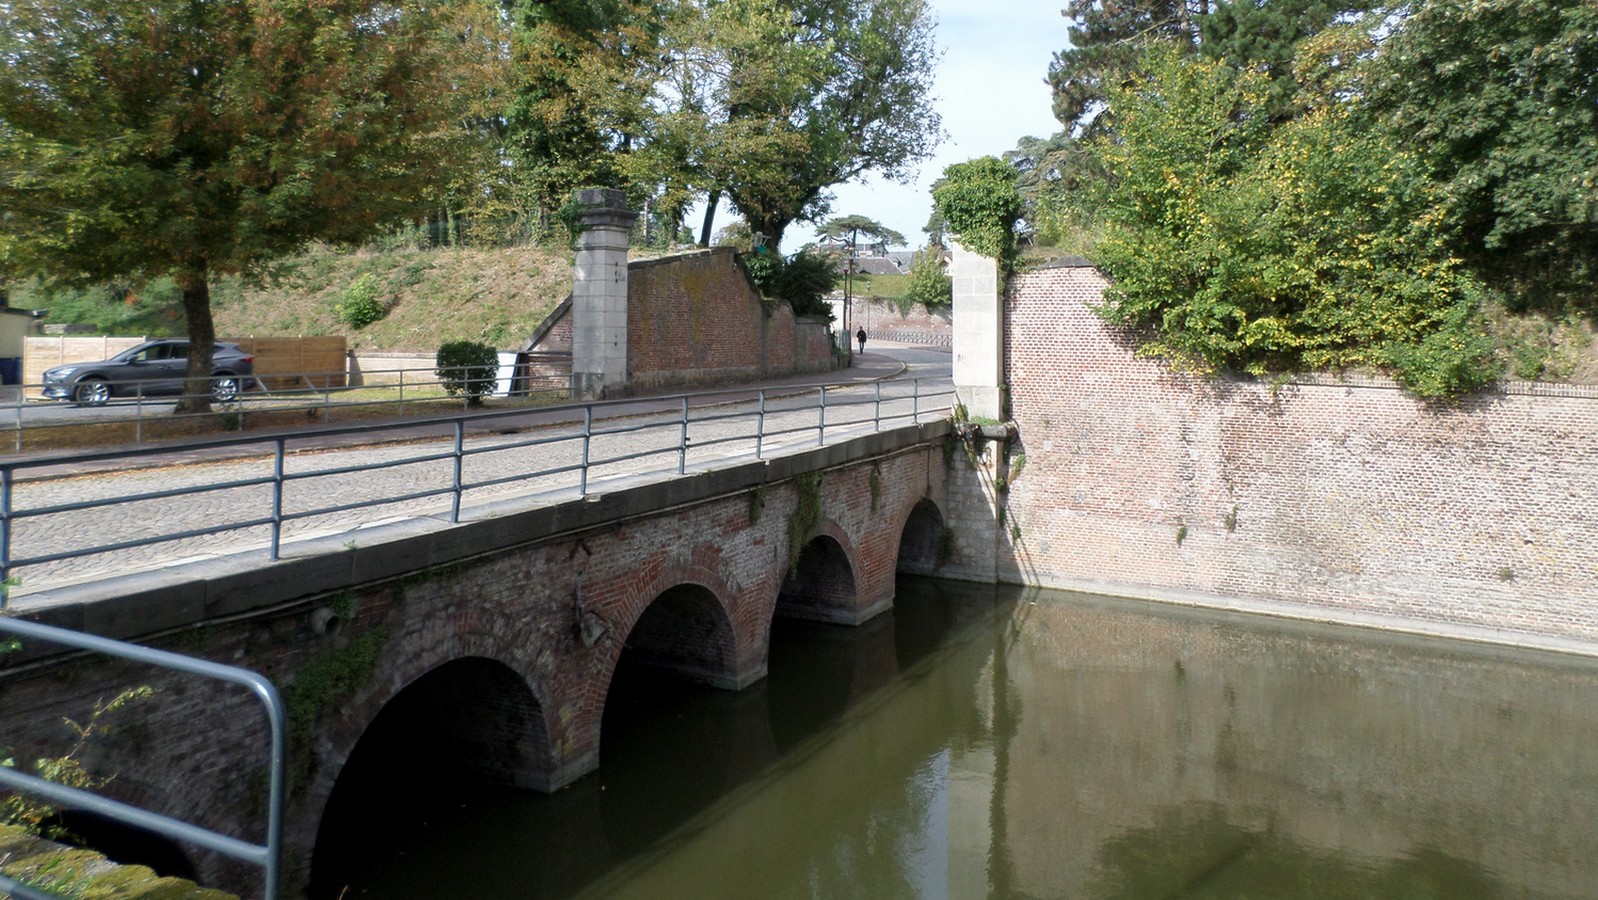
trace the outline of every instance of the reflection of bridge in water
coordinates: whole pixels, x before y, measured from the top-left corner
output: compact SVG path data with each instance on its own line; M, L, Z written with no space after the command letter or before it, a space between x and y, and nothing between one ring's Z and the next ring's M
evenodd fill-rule
M961 722L972 744L984 741L978 671L993 648L971 640L971 619L993 614L993 591L919 579L909 585L907 602L855 629L780 619L774 628L769 677L741 692L699 690L650 668L630 666L626 651L609 691L604 728L605 761L598 773L550 796L512 795L464 784L439 792L437 804L391 791L433 717L424 704L392 704L409 722L372 728L353 757L329 808L318 845L315 897L335 897L347 884L376 896L440 896L459 886L466 861L451 852L494 859L472 887L475 896L568 896L659 844L674 829L736 812L750 791L780 790L780 815L764 815L741 834L751 849L767 845L793 852L762 853L762 876L779 885L801 874L780 869L805 866L845 826L835 816L855 798L869 797L946 744L948 722ZM923 668L928 654L947 655L961 654L968 679L909 686L904 674ZM824 784L773 786L772 773L839 759L853 760L841 768L828 762ZM893 813L896 831L910 824L912 812ZM715 864L718 871L741 864L725 858ZM965 594L962 602L950 602L949 593Z

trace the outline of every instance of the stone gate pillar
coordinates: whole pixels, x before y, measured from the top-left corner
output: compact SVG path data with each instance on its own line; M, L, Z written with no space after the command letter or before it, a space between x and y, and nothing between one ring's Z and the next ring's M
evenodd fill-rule
M953 378L958 399L975 422L960 423L957 432L965 462L957 462L950 471L948 486L950 502L945 516L955 536L955 560L945 571L953 577L998 582L1001 563L1007 553L1006 512L1003 484L1007 483L1009 427L1001 424L1006 417L1004 390L1004 308L996 259L975 254L952 240L950 270L953 293Z
M574 399L600 399L625 393L627 373L628 236L637 215L628 210L623 191L612 189L586 189L579 192L578 203L583 207L577 239L572 296L572 360L571 391Z
M973 253L951 240L952 257L949 267L953 293L953 378L957 396L972 417L996 421L1002 420L1003 351L1004 316L996 260Z

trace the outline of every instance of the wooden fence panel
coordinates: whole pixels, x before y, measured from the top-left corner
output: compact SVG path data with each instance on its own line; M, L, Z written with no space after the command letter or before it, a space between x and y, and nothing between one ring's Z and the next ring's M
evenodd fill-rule
M344 336L302 336L291 338L223 338L239 345L254 356L255 375L271 390L303 388L345 387L348 381L347 343Z

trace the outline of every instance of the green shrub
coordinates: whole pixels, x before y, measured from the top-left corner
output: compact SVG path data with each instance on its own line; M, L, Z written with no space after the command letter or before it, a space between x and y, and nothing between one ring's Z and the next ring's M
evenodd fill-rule
M1386 355L1397 380L1417 396L1429 400L1446 400L1477 390L1497 380L1503 373L1503 362L1496 358L1497 342L1483 331L1473 304L1460 303L1447 313L1440 325L1416 342L1389 344Z
M335 306L335 313L340 321L351 329L358 330L383 318L385 310L378 298L379 286L375 273L366 273L345 288Z
M487 345L470 341L454 341L441 344L436 356L436 374L449 396L465 396L469 406L481 405L481 398L493 392L498 372L498 357L495 349Z
M826 295L835 288L840 278L836 262L826 255L805 250L787 259L771 253L746 254L742 257L746 270L761 293L768 297L787 301L796 315L822 318L830 322L833 317L830 305L826 301Z
M926 250L915 253L909 275L909 287L906 299L920 304L929 311L949 309L952 305L952 279L945 271L936 253ZM902 309L900 314L907 314L907 310Z
M947 228L965 248L974 253L997 260L1001 273L1006 277L1015 270L1019 250L1016 226L1024 212L1025 205L1017 185L1015 168L992 155L949 166L932 190L935 209L942 216Z

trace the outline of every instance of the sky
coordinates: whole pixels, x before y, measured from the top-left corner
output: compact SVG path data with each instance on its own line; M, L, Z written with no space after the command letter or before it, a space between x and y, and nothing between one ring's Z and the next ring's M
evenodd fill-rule
M830 216L867 215L904 235L912 250L925 242L924 228L931 211L930 187L948 165L1011 150L1024 135L1046 137L1061 129L1051 113L1051 97L1045 79L1053 53L1067 46L1066 19L1060 15L1064 0L931 0L937 19L936 42L943 54L936 71L934 94L947 136L930 159L922 163L917 179L907 186L874 180L837 186ZM791 253L814 238L814 226L796 223L785 232L782 251ZM732 214L718 214L718 229L733 219Z

